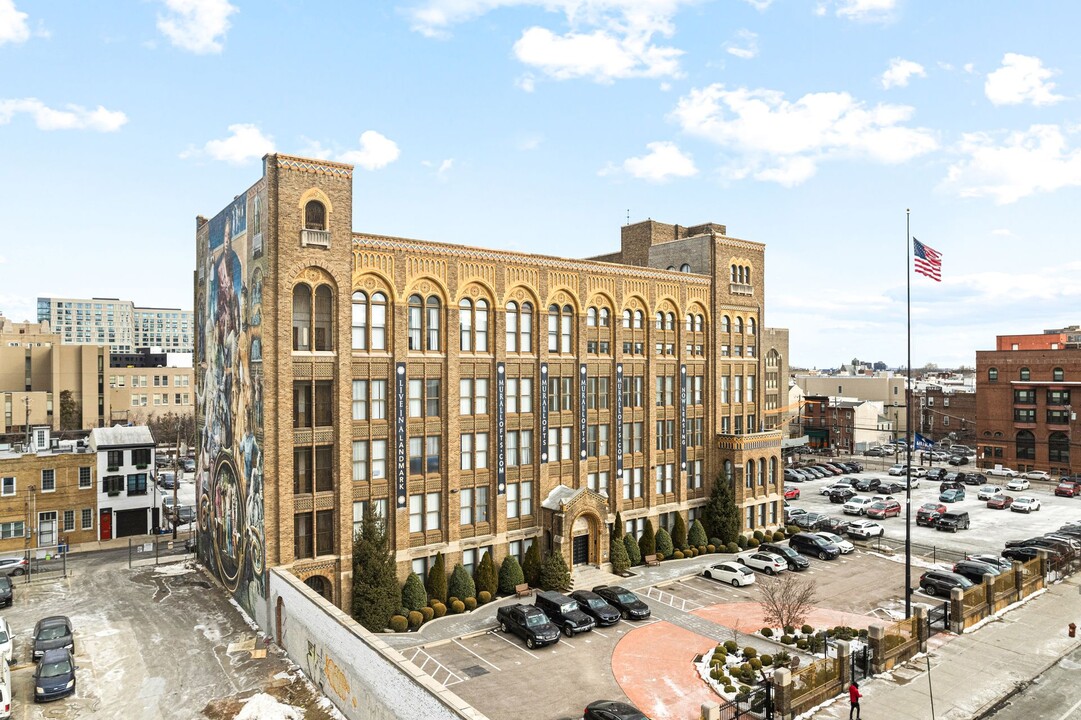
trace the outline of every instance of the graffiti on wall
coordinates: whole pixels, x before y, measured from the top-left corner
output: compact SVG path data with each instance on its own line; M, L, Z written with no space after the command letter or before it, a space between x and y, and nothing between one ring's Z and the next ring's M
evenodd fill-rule
M266 201L266 181L262 181L236 199L207 223L205 236L200 232L197 260L196 308L197 322L197 414L200 419L197 482L200 557L253 618L266 595L265 554L263 511L263 387L261 335L264 264L262 240Z

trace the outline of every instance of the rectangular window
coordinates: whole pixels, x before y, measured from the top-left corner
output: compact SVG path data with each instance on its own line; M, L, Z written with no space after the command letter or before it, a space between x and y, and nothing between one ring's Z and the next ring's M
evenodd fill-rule
M4 477L0 486L0 496L12 496L16 494L16 477Z
M426 439L426 472L431 473L439 472L440 467L440 459L441 437L437 436L428 436Z
M415 494L410 496L409 501L409 529L411 533L418 533L424 531L424 496L421 494Z
M294 469L293 490L294 494L308 494L312 493L313 485L313 466L312 449L310 448L298 448L294 449Z
M147 474L143 473L127 475L127 495L145 495L147 492Z
M383 420L387 418L387 380L368 380L369 402L369 414L371 420Z
M370 465L370 446L368 441L353 441L352 450L353 482L360 482L369 480Z
M693 460L688 462L687 479L687 485L688 489L699 489L703 487L703 460Z
M334 488L334 471L333 450L333 446L319 446L315 448L315 473L316 491L321 492L332 491Z
M487 414L488 398L488 378L460 378L459 387L460 404L459 411L460 415L480 415Z
M367 420L369 399L368 393L369 387L367 380L352 380L352 420Z
M75 510L63 510L63 532L73 532L75 529Z
M121 450L109 450L107 453L107 467L117 469L124 463L124 452Z
M354 535L361 530L364 514L368 506L368 501L357 501L353 503L353 533ZM372 509L374 516L385 523L387 515L388 499L378 499L373 501Z
M532 464L532 430L522 430L518 431L506 431L506 462L508 467L522 466Z
M474 489L470 488L462 488L459 493L460 499L460 525L470 525L474 524Z
M479 433L473 434L463 433L460 438L461 445L460 470L483 469L487 468L488 433Z
M730 401L730 378L727 376L722 376L721 379L720 402L727 405Z
M436 530L440 528L440 507L441 493L437 492L433 492L425 494L425 530Z
M1014 390L1014 402L1018 404L1036 404L1036 390Z
M1033 408L1028 409L1018 408L1014 408L1014 422L1023 423L1036 423L1036 410Z
M22 538L26 536L25 529L25 525L23 521L8 522L0 523L0 539Z
M607 495L609 478L609 471L603 471L588 474L587 479L587 485L590 490L602 494Z
M83 508L81 511L81 530L89 530L93 529L93 508Z
M293 428L305 428L312 427L312 409L311 405L312 397L312 388L310 382L294 382L293 391Z
M691 405L699 405L703 404L703 393L704 377L699 375L689 377L690 386L689 390L690 402Z
M674 464L664 464L656 466L656 491L658 495L673 493Z
M624 453L640 453L643 449L643 433L644 423L640 421L631 423L624 423L623 428L623 446Z
M743 376L739 375L735 375L733 379L733 403L739 403L743 402L742 388L743 386Z
M749 530L755 528L754 521L755 516L754 511L754 507L747 507L745 511L745 528L743 529Z
M521 540L511 541L508 545L508 554L513 556L521 563L523 560L525 554L532 545L534 541L534 538L528 538Z
M333 383L329 381L315 381L315 426L325 427L333 425L333 409L335 401L333 391Z
M655 404L658 406L669 406L674 404L674 389L675 381L674 376L658 376L656 379L656 400Z
M609 378L605 377L591 377L587 379L587 408L593 410L606 410L609 406Z
M760 526L765 526L767 523L767 508L766 504L762 504L758 506L759 511L758 513L759 517L758 521Z
M297 558L308 558L313 557L313 517L311 513L303 513L294 516L294 556Z
M55 479L55 469L43 469L41 472L41 492L45 493L49 492L53 492L56 490ZM145 494L145 481L146 475L142 473L143 483L143 490ZM129 476L129 483L131 476Z

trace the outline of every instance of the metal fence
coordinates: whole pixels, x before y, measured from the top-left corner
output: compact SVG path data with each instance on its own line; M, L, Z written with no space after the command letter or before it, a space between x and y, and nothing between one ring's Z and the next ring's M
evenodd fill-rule
M7 553L0 557L0 571L10 576L14 583L29 583L36 579L41 579L67 575L68 567L68 546L64 544L25 549L21 552Z
M1022 597L1028 596L1040 588L1043 580L1041 569L1041 562L1039 558L1035 558L1022 564Z
M824 658L792 672L791 715L796 716L834 696L841 694L844 690L841 681L841 661L837 658Z
M929 561L935 564L952 564L967 559L967 554L952 549L912 542L910 545L913 556ZM876 551L891 554L899 554L904 552L904 545L903 541L884 538L880 537L867 541L867 547Z
M175 540L169 537L142 539L131 538L128 545L129 555L129 568L176 562L194 556L194 547L187 537L182 536Z

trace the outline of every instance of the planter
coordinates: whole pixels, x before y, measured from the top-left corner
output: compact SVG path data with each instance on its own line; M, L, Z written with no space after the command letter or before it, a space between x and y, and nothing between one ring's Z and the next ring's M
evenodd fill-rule
M136 465L136 468L140 470L144 470L147 469L148 466L145 464L138 464L140 465Z
M119 466L108 466L107 468L107 472L118 472L119 470Z

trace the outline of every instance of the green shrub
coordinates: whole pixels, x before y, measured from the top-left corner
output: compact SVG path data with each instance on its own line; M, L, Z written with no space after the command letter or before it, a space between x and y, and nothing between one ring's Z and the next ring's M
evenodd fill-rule
M748 546L751 548L756 548L760 545L760 541L758 539L752 538L748 541Z
M768 627L761 628L760 634L765 637L771 638L774 634L772 629Z
M542 563L540 577L540 587L546 590L561 590L570 587L570 573L562 554L558 552L551 552Z
M613 538L610 544L610 560L612 564L614 573L620 575L626 572L630 566L630 560L627 552L627 548L621 538Z
M723 643L724 651L725 649L726 654L733 655L738 651L738 643L733 640L728 640Z
M623 536L624 545L628 556L630 566L637 566L642 564L642 556L638 544L631 535L627 534Z
M713 680L718 681L721 679L722 675L716 667L710 671L710 675Z
M803 638L796 641L796 647L802 650L806 650L808 648L809 644L807 640Z
M423 622L427 622L432 620L435 616L435 612L432 607L425 606L420 608L423 618Z
M640 553L643 558L649 555L655 555L657 551L656 544L656 537L652 522L649 518L646 518L642 535L638 541Z
M392 631L398 633L405 632L409 626L409 621L405 616L399 615L393 615L390 620L390 627Z
M475 586L477 592L483 591L487 591L490 596L498 591L499 584L499 580L490 551L486 550L480 562L474 572L473 578Z
M736 689L734 686L729 684L724 686L724 691L726 694L730 694L735 693Z
M687 534L687 544L693 546L704 546L709 542L706 535L704 528L700 520L695 520L691 525Z
M866 629L860 629L858 632L858 636L862 639L863 639L867 638L868 634L868 630Z
M681 513L677 513L671 533L671 538L674 548L681 549L687 546L688 542L688 529Z
M771 539L775 542L780 542L784 540L786 536L783 530L779 530L774 532Z
M521 567L516 558L512 555L508 555L502 561L499 572L498 585L498 589L501 594L510 594L514 593L514 588L518 585L525 582L524 574Z
M785 625L783 629L783 630L786 635L793 635L795 634L795 630L793 626L789 625Z
M460 600L455 599L451 604L451 612L454 614L459 614L465 611L465 604Z
M431 606L434 612L435 618L440 618L446 615L447 611L446 605L438 601L433 601L433 603Z
M492 597L490 593L486 590L482 590L478 592L477 601L479 606L485 604L491 601Z
M448 586L448 594L456 598L461 599L468 597L475 597L477 590L475 582L468 572L460 562L454 566Z
M749 660L757 657L757 651L755 647L748 646L743 649L743 657Z
M467 597L464 602L465 610L469 611L473 611L477 608L478 602L476 598L472 597Z
M752 671L750 663L744 662L738 666L739 668L739 672L742 676Z
M710 544L706 545L706 551L712 554L712 553L716 552L717 546L713 544Z
M795 643L795 638L790 635L786 634L781 637L780 642L786 645L791 645Z
M673 540L668 531L663 528L659 528L656 532L654 541L656 553L667 557L673 554L675 547Z
M763 666L763 661L757 657L751 659L750 663L752 670L756 671L760 670Z
M773 660L775 666L781 666L790 663L791 659L790 653L786 650L782 650L775 654Z
M747 548L748 544L748 538L744 535L739 535L736 541L737 546L742 550Z
M707 546L704 544L696 547L698 554L705 554L707 551ZM712 550L709 551L712 552Z
M784 530L787 536L795 535L800 532L800 528L795 525L788 525Z
M813 627L805 623L801 628L802 634L807 635L813 634L814 630Z
M715 537L711 537L708 541L709 544L713 544L716 547L723 547L727 544L720 539Z
M524 582L528 583L531 587L539 587L540 574L542 559L538 542L534 542L526 552L523 560L522 567L524 578Z
M439 553L435 561L429 570L427 578L427 587L428 597L441 603L446 603L448 590L447 583L447 576L445 568L445 561L443 553Z
M655 554L655 558L658 562L663 561L666 557L665 553L658 552L656 553Z
M424 618L423 614L419 611L413 610L408 613L407 619L409 628L413 629L417 629L423 624Z
M765 540L765 536L761 530L755 530L752 535L753 539L757 540L760 543Z
M684 559L684 554L681 550L676 550L673 554L673 559Z
M456 601L460 599L457 596L451 595L448 599L447 603L448 607L454 603Z
M768 667L772 666L774 659L772 655L768 654L763 654L760 659L763 666Z
M740 551L740 547L737 543L733 542L729 543L725 546L725 552L732 554L738 553Z
M420 576L414 573L410 573L402 588L402 599L401 604L408 611L419 610L427 604L427 594Z

